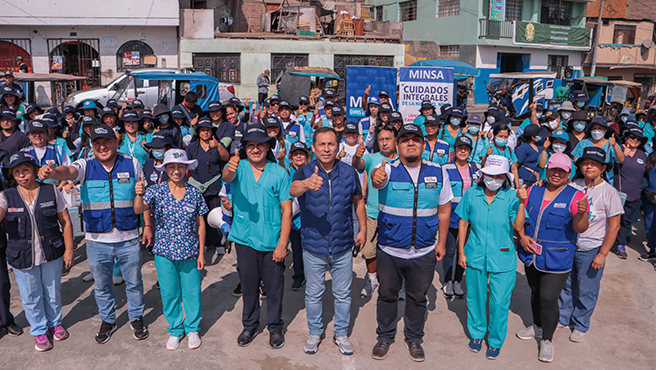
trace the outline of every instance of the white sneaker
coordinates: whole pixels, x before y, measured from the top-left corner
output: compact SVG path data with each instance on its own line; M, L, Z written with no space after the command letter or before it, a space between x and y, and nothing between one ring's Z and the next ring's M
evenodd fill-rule
M558 323L556 329L570 328L569 327L568 325L563 325L560 323Z
M370 297L373 293L375 291L378 289L379 283L376 281L371 282L373 281L369 278L369 275L367 274L365 286L362 290L361 293L361 297Z
M461 284L459 281L455 281L453 285L453 288L454 294L458 297L456 298L460 298L464 297L465 294Z
M348 336L342 336L338 337L334 336L333 338L333 342L338 346L341 354L346 355L351 355L354 353L354 349L353 345Z
M554 346L552 342L545 340L541 340L540 343L539 351L538 360L544 362L552 362L554 358Z
M192 332L188 334L188 348L192 349L196 349L199 348L202 342L199 336L199 332Z
M180 343L181 338L182 340L182 336L180 337L170 336L170 338L168 339L166 347L167 349L172 351L177 349Z
M318 350L319 345L321 341L321 336L317 335L309 335L309 336L304 346L304 352L308 354L315 354Z
M516 336L520 339L524 340L528 340L534 338L542 338L542 329L537 327L535 324L533 324L523 329L516 333Z
M453 287L453 283L452 281L448 281L442 288L443 292L443 295L448 299L452 298L454 293Z
M113 276L112 279L113 285L119 285L123 283L124 281L123 277L121 276Z
M584 341L586 333L580 331L576 329L574 329L570 335L569 340L576 343L580 343Z
M83 277L83 281L86 282L90 282L94 281L94 279L91 273L88 274Z

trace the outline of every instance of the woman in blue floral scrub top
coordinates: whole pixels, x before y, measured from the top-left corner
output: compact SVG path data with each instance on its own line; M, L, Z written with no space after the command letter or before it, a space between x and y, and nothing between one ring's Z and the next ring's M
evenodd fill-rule
M197 166L197 160L188 160L185 150L169 149L165 154L163 164L157 167L160 171L164 168L170 180L145 188L143 178L135 187L136 197L134 209L137 214L148 211L153 214L155 237L153 252L159 280L164 314L169 323L168 329L170 336L166 349L175 350L186 333L189 338L188 345L191 349L199 348L201 341L199 335L201 315L201 271L205 266L204 248L198 246L204 246L205 226L203 215L209 211L201 192L185 182L185 174Z

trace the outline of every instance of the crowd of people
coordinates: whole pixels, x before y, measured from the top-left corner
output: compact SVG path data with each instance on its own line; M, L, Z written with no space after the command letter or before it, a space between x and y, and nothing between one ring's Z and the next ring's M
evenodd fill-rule
M192 91L173 110L162 104L147 108L138 100L123 104L110 100L102 109L92 100L60 111L22 103L23 95L8 75L0 88L0 153L3 175L0 210L7 237L0 238L0 278L0 325L11 337L22 333L9 310L9 268L13 270L36 351L47 351L70 334L62 325L61 278L74 263L73 226L65 196L79 189L90 274L101 323L94 340L105 344L117 329L113 285L125 283L130 326L137 341L148 338L141 271L143 247L154 255L164 315L169 324L166 348L175 351L186 336L189 349L201 346L201 272L205 267L208 250L221 254L235 250L240 283L233 292L243 300L242 330L236 344L246 348L260 332L260 300L265 297L270 348L284 347L283 297L287 254L291 248L292 292L304 289L308 336L302 350L314 355L325 337L322 312L327 270L331 274L334 305L334 343L345 356L356 352L349 336L354 256L362 255L368 271L361 297L376 295L377 340L372 350L373 359L384 360L396 338L398 302L404 301L404 340L413 361L424 361L423 337L427 313L427 292L432 285L438 261L443 264L442 291L446 299L466 298L469 350L479 353L487 336L486 359L497 359L506 337L509 307L519 259L531 290L532 325L516 333L519 339L540 338L539 361L554 361L553 333L559 327L571 329L570 341L583 342L598 299L600 282L609 251L624 259L631 228L642 205L649 249L640 260L656 261L656 155L652 148L656 108L643 112L624 110L615 123L602 116L590 117L579 93L552 112L539 103L530 104L530 114L515 132L510 117L493 105L481 117L447 105L439 108L424 100L413 123L406 123L384 90L377 97L365 92L365 119L349 123L332 89L323 92L321 109L311 106L308 96L291 103L274 96L262 100L255 111L235 97L226 103L213 101L204 112ZM265 72L261 87L269 82Z

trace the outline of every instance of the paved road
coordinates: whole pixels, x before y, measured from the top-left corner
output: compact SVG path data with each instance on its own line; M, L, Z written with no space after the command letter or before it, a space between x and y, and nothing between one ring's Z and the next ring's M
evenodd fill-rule
M85 247L76 250L76 264L69 275L63 279L64 325L72 335L65 341L56 343L53 350L43 353L35 352L12 273L12 311L17 317L17 323L26 329L26 334L16 338L6 336L0 339L0 368L7 369L279 369L291 370L312 369L449 369L524 369L528 368L575 369L656 369L656 272L651 264L639 261L637 257L643 250L644 233L639 229L628 251L629 259L622 261L613 255L609 256L603 280L599 303L592 320L592 327L583 343L575 344L568 340L568 330L558 330L554 337L556 358L552 364L542 364L537 359L537 341L521 341L513 335L530 322L529 290L521 265L517 270L517 282L512 298L507 340L497 361L486 360L483 353L473 354L467 349L466 300L446 300L440 292L442 271L440 263L429 293L429 310L424 347L428 360L419 364L411 362L401 336L385 361L372 360L370 353L375 341L375 299L361 299L358 293L364 285L365 267L363 260L356 259L354 271L352 318L352 339L356 352L353 356L342 356L330 340L324 341L316 355L306 355L301 350L307 334L303 292L291 292L291 268L287 271L283 318L287 326L286 343L283 349L273 350L268 347L268 333L264 332L247 348L238 347L235 340L241 329L241 300L230 295L239 280L235 269L236 257L234 252L220 259L214 255L203 279L203 318L201 323L203 344L198 350L188 350L185 340L175 352L165 350L167 322L162 314L159 292L155 287L156 273L153 259L145 253L143 269L146 307L145 320L150 329L150 338L140 342L133 340L127 317L124 286L115 287L119 329L107 344L99 345L92 339L100 324L94 300L92 284L81 281L87 270ZM332 302L325 302L324 313L332 313ZM332 338L332 321L327 326L327 337ZM401 320L399 327L401 334L403 325Z

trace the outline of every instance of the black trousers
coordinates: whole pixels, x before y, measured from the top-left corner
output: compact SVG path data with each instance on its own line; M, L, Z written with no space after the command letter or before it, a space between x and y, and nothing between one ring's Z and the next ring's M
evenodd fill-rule
M272 256L273 252L265 252L257 251L251 247L235 243L235 248L237 255L238 271L241 283L243 304L242 323L245 330L253 330L259 328L260 307L259 296L259 289L260 281L263 281L267 296L267 327L270 332L278 332L283 330L283 322L281 318L284 286L284 274L285 268L284 261L274 262Z
M635 212L639 211L640 205L640 199L633 201L626 201L624 207L625 212L621 217L620 229L618 232L614 246L615 248L619 245L627 245L627 237L631 230L631 223L635 214Z
M538 270L532 265L524 267L528 283L531 289L531 305L534 324L543 329L542 339L552 341L554 332L557 326L560 314L558 300L562 290L570 274L569 272L559 274L542 272Z
M0 327L6 326L14 324L14 318L9 309L10 307L10 290L11 286L8 272L6 256L6 247L0 247Z
M206 222L209 212L204 215L205 219L206 227L205 226L206 233L205 246L212 247L217 247L221 245L221 230L212 227ZM216 208L221 206L221 199L219 195L212 195L204 196L205 201L210 211Z
M406 342L423 342L424 328L427 312L427 292L432 283L437 261L434 250L422 257L411 259L405 259L394 257L386 253L379 248L376 255L377 263L377 277L379 282L377 306L377 331L379 341L388 342L394 342L397 327L398 293L405 279L406 300L405 305L404 322L405 326L404 333Z
M294 281L304 281L304 275L303 252L301 242L301 237L300 230L296 230L292 228L290 232L290 240L292 249L293 265L293 275L292 277Z
M261 106L267 98L268 97L268 93L258 93L258 101Z

